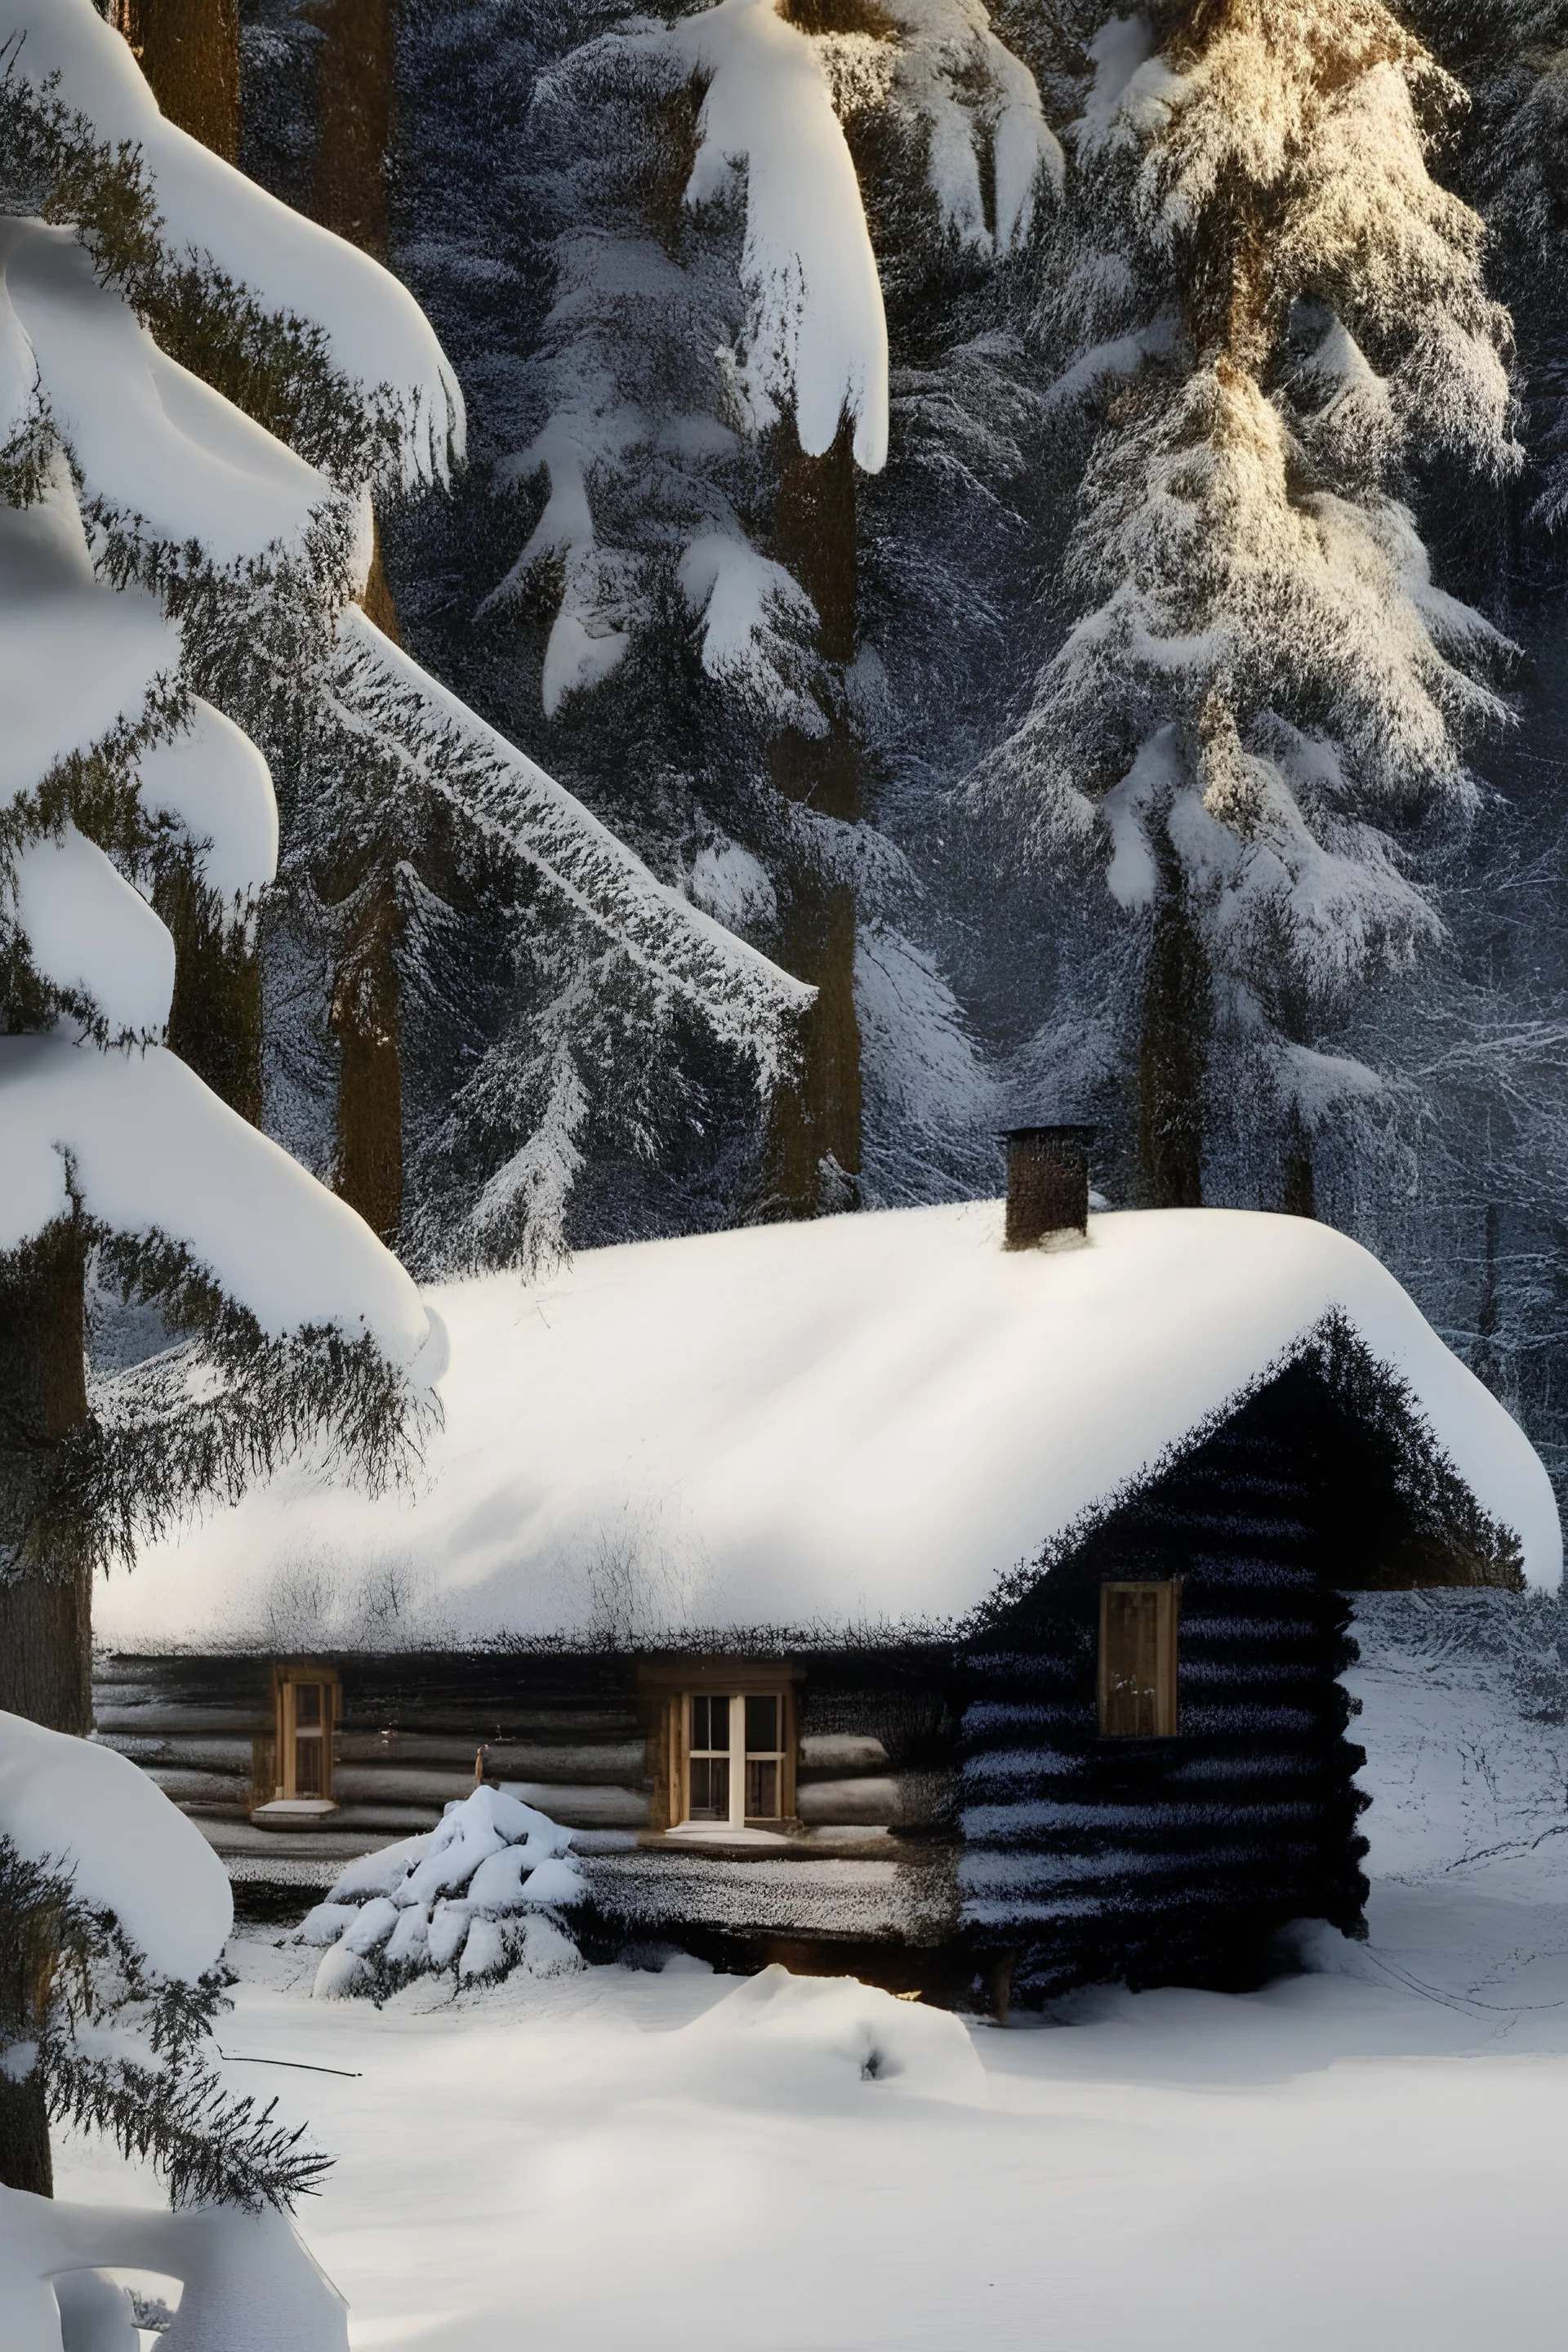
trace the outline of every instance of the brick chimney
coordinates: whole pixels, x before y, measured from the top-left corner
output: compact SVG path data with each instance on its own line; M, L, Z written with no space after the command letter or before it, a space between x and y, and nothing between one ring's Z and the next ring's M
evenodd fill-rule
M1089 1207L1089 1152L1098 1129L1089 1126L1057 1125L1018 1128L1004 1133L1008 1159L1005 1247L1013 1250L1030 1248L1058 1234L1086 1234Z

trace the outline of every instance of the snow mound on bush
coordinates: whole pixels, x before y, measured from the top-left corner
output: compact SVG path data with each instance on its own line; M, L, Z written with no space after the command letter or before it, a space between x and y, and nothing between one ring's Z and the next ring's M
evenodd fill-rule
M552 1914L571 1908L586 1896L587 1885L570 1855L571 1832L504 1790L479 1785L468 1799L450 1803L438 1828L353 1861L295 1932L297 1941L323 1949L313 1993L321 2000L378 1995L416 1976L456 1969L459 1981L495 1980L519 1967L531 1976L553 1976L582 1966L577 1947Z
M818 2085L858 2078L900 2094L972 2106L991 2104L985 2074L966 2027L952 2013L904 2000L851 1978L799 1978L776 1962L744 1982L675 2037L685 2046L710 2045L728 2096L763 2095L773 2103L816 2105Z

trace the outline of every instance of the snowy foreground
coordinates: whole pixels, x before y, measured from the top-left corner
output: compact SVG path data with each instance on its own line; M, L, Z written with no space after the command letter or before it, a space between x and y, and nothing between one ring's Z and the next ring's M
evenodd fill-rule
M1420 1600L1381 1602L1377 1663L1361 1670L1376 1878L1368 1947L1314 1935L1311 1969L1250 1997L1101 1994L1005 2032L844 1986L715 1978L688 1959L654 1972L601 1969L458 1996L426 1980L384 2007L308 1998L319 1955L253 1927L230 1948L242 1981L222 2039L234 2084L275 2089L341 2161L302 2221L313 2250L350 2301L352 2344L432 2352L595 2352L724 2341L755 2352L999 2346L1247 2347L1555 2347L1563 2340L1561 2218L1568 2190L1568 1750L1552 1603L1527 1601L1500 1646L1496 1615ZM73 2147L61 2167L61 2195L153 2200L110 2158Z

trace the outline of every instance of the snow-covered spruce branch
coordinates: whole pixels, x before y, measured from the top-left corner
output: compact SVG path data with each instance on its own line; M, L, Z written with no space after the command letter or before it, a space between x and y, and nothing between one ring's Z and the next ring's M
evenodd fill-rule
M70 1871L26 1857L0 1832L0 2069L13 2084L40 2072L50 2120L105 2134L127 2158L152 2159L174 2206L225 2204L250 2210L288 2207L317 2188L331 2159L302 2145L303 2126L288 2129L250 2098L234 2098L208 2068L205 2053L216 2018L227 2004L217 1972L190 1983L156 1973L111 1912L77 1896Z
M243 411L345 488L398 478L402 434L400 404L390 385L363 388L336 365L321 326L272 310L205 256L170 247L140 144L101 141L89 118L62 100L58 79L36 88L16 70L20 44L13 42L0 63L0 209L74 229L102 283L119 292L156 336L160 349L226 395Z
M766 1084L774 1080L787 1055L783 1025L811 1001L811 992L648 873L643 863L539 767L476 717L354 609L344 614L328 677L338 718L350 730L375 729L409 775L445 799L535 871L566 907L615 943L655 982L690 1002L720 1040L753 1057Z
M100 1281L120 1281L127 1297L157 1308L166 1328L190 1335L131 1370L90 1381L88 1415L58 1442L41 1444L19 1417L0 1406L0 1566L49 1576L134 1563L138 1549L207 1503L237 1501L247 1486L298 1453L319 1451L372 1495L413 1475L436 1408L430 1392L415 1387L367 1333L351 1337L337 1326L307 1327L271 1339L177 1248L157 1235L98 1234L79 1220L72 1240L79 1249L95 1241ZM0 1297L21 1278L25 1261L0 1258Z
M243 407L247 381L264 402L279 395L268 380L279 360L292 361L304 410L325 429L331 404L373 425L370 456L388 458L379 486L409 488L445 478L464 446L464 414L458 383L414 298L372 258L275 200L161 114L124 39L84 0L0 0L0 37L15 82L27 89L69 166L52 198L55 217L81 218L87 195L106 268L127 275L186 321L192 344L176 354L205 376L209 356L230 372L224 387ZM332 433L352 478L365 478L346 434ZM261 421L284 421L276 404Z

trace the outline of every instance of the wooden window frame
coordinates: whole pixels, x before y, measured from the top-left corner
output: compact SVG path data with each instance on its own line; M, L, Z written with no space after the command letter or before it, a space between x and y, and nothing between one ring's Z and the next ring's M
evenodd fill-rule
M642 1668L639 1676L657 1704L650 1729L658 1751L652 1762L663 1829L705 1833L715 1839L752 1830L785 1831L795 1819L799 1710L797 1692L799 1671L786 1664L738 1660L677 1661ZM728 1820L703 1819L694 1822L690 1813L691 1700L722 1694L730 1699L731 1733L731 1811ZM765 1752L779 1764L779 1812L765 1817L744 1814L745 1756L736 1771L737 1741L744 1745L744 1700L772 1696L780 1701L780 1748Z
M1110 1739L1168 1739L1179 1737L1178 1686L1178 1627L1180 1584L1178 1580L1106 1580L1100 1588L1097 1668L1097 1699L1100 1737ZM1155 1594L1155 1661L1152 1685L1146 1686L1152 1697L1152 1724L1130 1724L1125 1718L1133 1710L1113 1677L1112 1596L1132 1592Z
M310 1662L275 1664L272 1672L276 1749L274 1802L284 1804L319 1804L326 1808L336 1804L332 1794L335 1739L342 1720L341 1681L337 1669ZM296 1784L297 1734L295 1691L300 1685L317 1685L322 1687L324 1698L321 1735L321 1785L319 1790L302 1796Z

